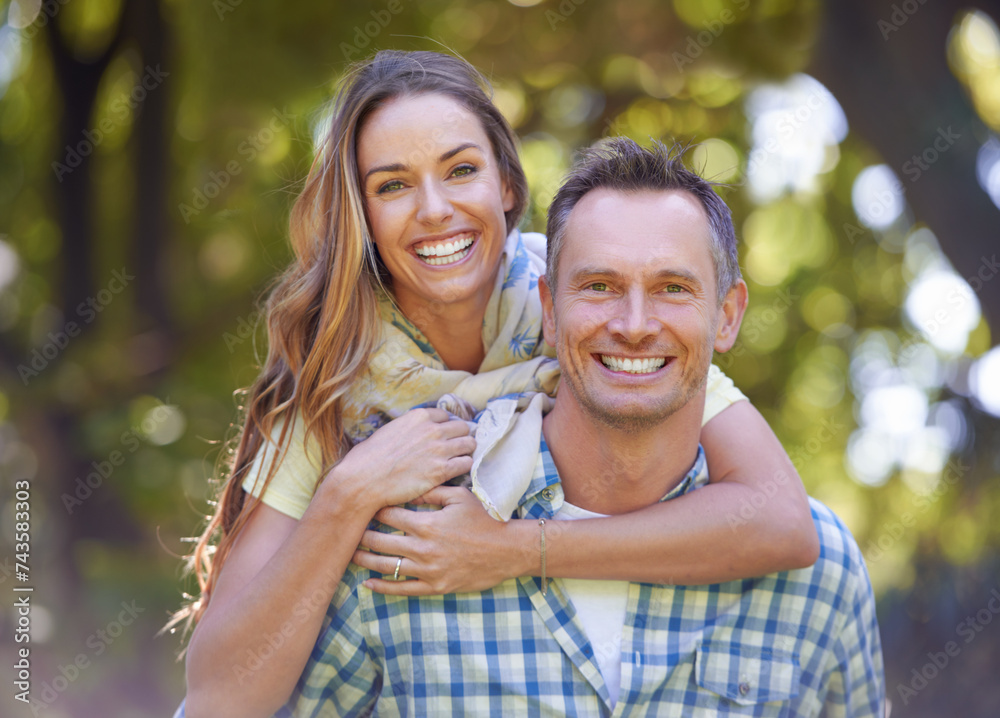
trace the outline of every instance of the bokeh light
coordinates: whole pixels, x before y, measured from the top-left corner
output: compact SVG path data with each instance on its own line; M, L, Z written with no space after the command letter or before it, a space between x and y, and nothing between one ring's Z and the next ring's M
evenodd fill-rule
M1000 416L1000 346L991 350L978 359L973 366L970 373L970 389L975 400L984 410L995 416Z
M948 44L948 58L955 74L966 86L977 112L983 120L995 130L1000 130L1000 33L994 20L980 9L964 13L957 25L951 31Z
M1000 209L1000 139L992 135L980 148L977 154L976 171L978 180L981 187L990 197L996 206Z
M928 412L928 403L926 395L918 389L908 384L896 384L876 387L864 396L861 405L861 420L864 425L880 427L882 431L892 436L904 436L914 433L925 425Z
M876 229L885 229L891 226L903 213L905 206L905 199L903 195L902 186L895 174L887 165L877 165L866 168L859 173L852 188L852 202L856 213L860 221L867 226Z
M831 152L846 136L848 128L846 117L841 106L825 86L809 75L797 74L782 83L768 83L753 90L747 97L745 108L752 144L748 158L747 173L751 195L759 204L773 200L787 192L815 192L819 190L817 176L831 170L835 164L828 161Z
M19 262L16 250L7 242L0 238L0 292L13 282L19 272Z
M4 96L11 82L16 76L22 63L23 47L23 41L17 30L13 29L9 24L0 25L0 99Z
M714 182L727 182L736 177L739 171L739 156L735 148L724 140L716 138L710 138L698 144L692 152L692 161L693 165L701 175Z
M18 29L22 29L26 28L36 21L42 6L42 0L12 0L8 8L7 21L12 28Z
M959 354L966 348L970 334L980 321L981 314L978 300L968 283L952 270L943 268L928 271L918 277L911 286L905 302L906 313L909 319L934 347L948 354Z

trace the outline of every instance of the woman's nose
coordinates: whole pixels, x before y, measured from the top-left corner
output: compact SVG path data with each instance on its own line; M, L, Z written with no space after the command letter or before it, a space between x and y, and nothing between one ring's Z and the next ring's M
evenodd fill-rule
M454 213L454 209L445 189L437 182L425 182L418 193L418 205L417 219L423 223L430 225L437 225L445 223Z

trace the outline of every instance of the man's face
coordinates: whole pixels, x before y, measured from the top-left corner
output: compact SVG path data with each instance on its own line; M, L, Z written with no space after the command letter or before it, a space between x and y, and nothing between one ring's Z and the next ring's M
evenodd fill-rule
M545 340L556 347L564 384L587 415L615 429L637 431L657 425L702 392L714 350L727 351L734 342L746 303L746 286L741 280L719 304L708 220L699 200L685 191L647 191L627 193L598 188L583 197L570 214L559 263L557 288L541 282Z

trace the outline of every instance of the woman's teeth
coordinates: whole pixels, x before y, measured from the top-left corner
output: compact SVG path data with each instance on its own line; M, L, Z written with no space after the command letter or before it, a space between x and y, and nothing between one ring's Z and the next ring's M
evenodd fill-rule
M450 241L416 248L415 251L419 258L428 264L435 266L446 265L459 261L469 254L469 249L475 240L472 236L468 236Z
M616 357L605 355L601 355L602 362L605 366L613 371L639 374L652 373L665 365L665 357L653 358L639 358L633 359Z

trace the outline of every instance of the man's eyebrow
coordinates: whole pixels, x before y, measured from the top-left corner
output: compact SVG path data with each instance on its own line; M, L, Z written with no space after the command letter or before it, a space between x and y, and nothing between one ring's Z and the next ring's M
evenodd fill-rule
M573 272L572 277L577 280L590 277L605 277L616 280L622 280L631 277L621 271L596 265L586 265ZM663 268L654 273L654 277L661 280L674 279L682 280L692 284L701 285L701 280L688 271L680 268Z
M364 180L366 181L371 175L382 172L398 172L407 170L408 166L402 163L392 163L394 164L382 165L370 169L365 175ZM445 152L438 159L439 162L444 162L463 151L467 149L474 148L482 151L482 148L477 144L473 142L467 142Z

